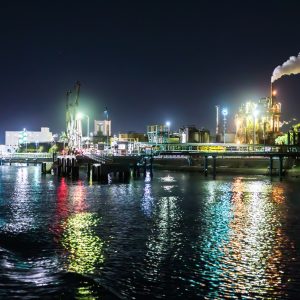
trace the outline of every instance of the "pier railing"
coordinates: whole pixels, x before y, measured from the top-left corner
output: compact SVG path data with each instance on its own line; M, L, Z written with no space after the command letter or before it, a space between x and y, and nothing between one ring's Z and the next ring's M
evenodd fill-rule
M53 155L52 153L10 153L4 152L6 153L0 153L0 158L3 159L11 160L20 159L25 159L23 160L30 159L52 159Z

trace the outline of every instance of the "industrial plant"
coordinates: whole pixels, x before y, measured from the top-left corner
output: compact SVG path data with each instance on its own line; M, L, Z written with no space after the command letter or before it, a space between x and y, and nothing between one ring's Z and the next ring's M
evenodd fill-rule
M275 140L280 134L281 103L277 101L276 96L276 91L273 91L272 97L261 98L258 102L250 101L242 104L238 112L235 117L236 135L235 142L239 144L274 144Z

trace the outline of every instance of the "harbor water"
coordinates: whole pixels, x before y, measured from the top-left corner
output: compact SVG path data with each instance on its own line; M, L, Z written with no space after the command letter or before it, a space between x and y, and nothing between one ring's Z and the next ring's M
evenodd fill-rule
M142 176L125 184L111 178L108 185L89 182L83 172L78 180L41 174L39 166L20 166L0 166L0 299L296 299L300 292L300 179L277 180L264 176L233 176L206 178L199 173L155 171L153 178Z

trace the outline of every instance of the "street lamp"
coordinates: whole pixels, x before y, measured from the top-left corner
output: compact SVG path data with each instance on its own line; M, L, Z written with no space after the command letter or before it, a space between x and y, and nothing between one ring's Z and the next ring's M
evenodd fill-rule
M224 143L225 145L225 141L226 125L226 118L228 114L228 110L227 108L223 108L222 111L223 119L223 123L224 139Z
M109 118L108 113L108 109L109 108L105 107L104 113L106 117L107 124L106 125L105 132L106 130L107 142L106 140L107 146L107 153L108 155L109 141L109 133L108 122Z
M89 122L90 124L89 120L89 116L80 112L78 113L77 114L77 119L81 120L84 116L85 117L87 118L87 143L89 143L90 132L89 131Z
M167 121L166 123L167 129L167 134L168 132L167 136L169 140L170 130L170 121Z

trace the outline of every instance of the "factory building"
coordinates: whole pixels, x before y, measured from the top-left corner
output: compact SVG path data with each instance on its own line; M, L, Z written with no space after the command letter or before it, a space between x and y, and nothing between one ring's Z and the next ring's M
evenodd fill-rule
M147 137L144 133L128 132L126 133L119 133L118 138L118 140L123 142L125 141L133 143L142 142L146 142L148 141Z
M111 120L94 120L94 134L96 137L100 133L104 136L111 136Z
M5 131L5 145L8 146L20 146L18 145L23 144L28 143L26 144L35 143L49 143L53 141L53 137L52 132L50 132L49 128L45 127L41 127L41 131L28 131L25 129L18 131Z
M183 127L179 129L179 131L181 138L181 142L184 143L209 143L210 141L210 134L209 130L203 128L201 129L197 129L195 125L190 125L186 126L183 126Z
M151 125L147 126L147 130L148 142L153 143L167 143L169 138L170 130L169 126L159 124L161 125Z
M281 105L276 98L274 94L272 97L261 98L258 102L249 101L249 102L242 104L238 112L235 117L236 133L236 137L235 139L236 143L247 144L273 144L276 138L276 137L280 135L280 127Z

